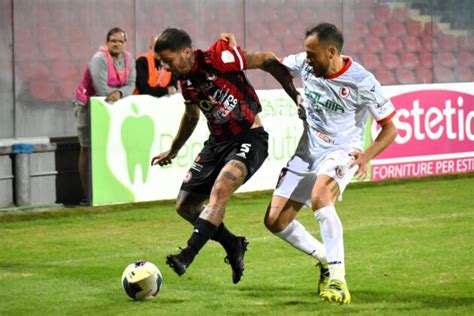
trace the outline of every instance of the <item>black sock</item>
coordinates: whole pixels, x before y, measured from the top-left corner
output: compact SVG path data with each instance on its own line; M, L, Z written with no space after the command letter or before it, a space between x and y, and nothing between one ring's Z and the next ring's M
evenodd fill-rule
M188 262L192 262L194 258L207 242L215 233L217 229L215 225L210 222L200 218L198 218L195 223L194 230L192 234L187 243L188 245L182 252Z
M227 252L232 246L232 243L235 237L236 237L233 233L228 230L224 223L221 223L217 228L216 232L214 234L211 238L211 239L216 241L220 243L224 248Z

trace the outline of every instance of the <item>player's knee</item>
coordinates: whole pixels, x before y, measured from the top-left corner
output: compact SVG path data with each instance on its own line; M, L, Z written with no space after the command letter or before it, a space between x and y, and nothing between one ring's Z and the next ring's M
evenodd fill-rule
M182 203L178 200L176 203L176 212L183 218L192 223L194 223L194 222L199 215L199 212L195 209L198 207L191 205Z
M185 214L186 215L188 210L187 206L186 206L181 203L177 202L176 205L176 211L180 216L185 218Z
M314 191L311 198L312 210L317 210L328 205L332 203L332 198L329 190L322 188L322 189Z
M283 230L286 226L279 218L278 215L266 214L266 216L264 218L264 224L267 229L273 233L279 232Z
M233 184L229 181L221 181L219 180L214 183L211 193L211 196L215 197L217 201L225 201L229 198L233 191Z

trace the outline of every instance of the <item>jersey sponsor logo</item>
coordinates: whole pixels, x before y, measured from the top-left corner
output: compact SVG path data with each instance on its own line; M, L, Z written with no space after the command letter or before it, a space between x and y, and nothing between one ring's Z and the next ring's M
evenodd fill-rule
M213 109L213 116L218 120L220 120L227 117L230 112L234 110L234 109L238 104L238 99L231 94L229 89L216 89L213 95L210 97L212 104L221 104L224 106L220 108L217 107Z
M333 144L333 145L335 144L335 140L333 139L329 136L328 135L316 130L316 135L323 141L329 144Z
M304 93L305 91L305 97L314 103L318 103L321 96L321 95L315 92L310 90L305 87Z
M339 95L343 98L347 98L350 94L350 89L347 87L344 86L340 88Z
M225 63L230 63L235 62L235 60L234 56L230 51L226 50L221 52L221 60Z
M327 100L325 104L323 104L324 107L329 110L336 112L343 113L345 112L343 107L337 103L333 101L329 100Z
M200 100L199 102L199 106L205 113L205 114L213 108L215 102L208 100Z
M320 102L321 96L322 95L313 91L312 91L305 87L305 91L304 89L306 99L308 99L312 104L314 110L318 112L321 112L323 107L334 112L342 113L346 113L343 107L336 102L334 101L328 100L324 103L325 102ZM350 94L349 89L347 93L348 96Z

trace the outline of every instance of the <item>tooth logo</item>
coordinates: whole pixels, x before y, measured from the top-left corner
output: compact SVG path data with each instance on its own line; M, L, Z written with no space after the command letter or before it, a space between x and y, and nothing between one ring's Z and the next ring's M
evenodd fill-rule
M129 116L123 121L121 129L121 140L126 153L127 166L130 183L134 184L138 165L141 169L142 183L146 183L149 169L149 158L151 155L151 151L154 140L154 124L152 118L147 115L139 115L139 108L136 104L132 103L131 106L134 115Z

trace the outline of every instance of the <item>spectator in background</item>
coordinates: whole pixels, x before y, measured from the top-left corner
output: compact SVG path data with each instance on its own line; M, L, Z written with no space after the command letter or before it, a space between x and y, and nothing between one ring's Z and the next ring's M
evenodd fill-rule
M159 35L154 35L151 40L149 48L150 50L140 55L136 61L136 70L137 74L136 83L136 88L134 94L147 94L156 97L175 94L177 90L177 81L172 76L171 72L167 71L161 64L158 54L154 51L154 47Z
M89 160L90 132L89 99L94 96L105 96L105 102L112 103L132 94L134 90L136 77L135 62L133 55L125 50L127 35L121 28L115 27L108 31L106 39L106 45L100 48L91 59L80 83L76 90L73 102L79 141L80 145L79 168L79 173L82 187L85 195L85 199L81 200L81 205L89 205Z

